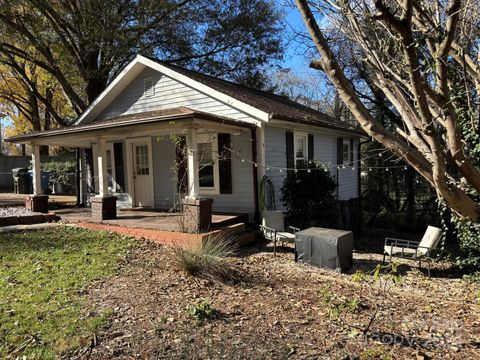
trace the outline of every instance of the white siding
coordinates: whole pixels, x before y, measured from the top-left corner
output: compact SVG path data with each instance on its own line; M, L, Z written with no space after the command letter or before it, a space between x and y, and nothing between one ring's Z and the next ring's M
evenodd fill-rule
M265 126L265 164L269 166L285 168L287 166L286 143L286 133L287 129ZM286 172L280 173L278 169L271 169L269 170L265 170L265 174L272 182L274 186L276 208L281 210L285 208L281 205L281 189Z
M153 165L154 187L154 208L171 209L175 203L179 201L178 195L175 194L176 190L176 173L174 168L175 156L175 147L169 136L162 137L152 137L152 151Z
M150 68L147 68L142 71L102 113L97 117L98 121L118 116L138 113L155 110L179 107L183 106L220 116L227 116L231 118L248 122L253 122L254 120L246 114L199 91L185 85ZM144 92L144 80L148 78L152 78L154 85L154 95L145 97Z
M358 173L359 169L358 156L358 139L355 139L353 152L354 162L353 162L355 170L352 169L352 166L349 166L349 164L345 164L345 169L342 168L338 170L339 182L339 187L338 192L339 196L339 200L347 200L358 197L358 178L359 180Z
M245 212L252 214L254 213L253 172L252 165L241 161L242 156L250 160L251 156L251 144L249 140L249 136L243 134L241 135L231 135L231 149L240 151L240 157L232 159L232 194L206 195L205 196L214 200L213 205L213 211L242 213ZM175 159L175 148L168 136L158 138L156 137L152 138L152 151L154 171L154 181L155 207L169 209L173 207L175 203L179 201L178 195L175 195L176 187L176 174L173 167Z
M265 162L267 166L284 168L287 166L286 143L286 131L292 131L289 129L269 126L265 126ZM307 131L314 135L314 159L330 167L331 175L336 177L337 141L337 136L316 131ZM338 194L339 200L345 200L358 197L358 164L355 162L355 171L352 171L350 166L339 170L339 181ZM274 185L275 191L275 201L277 209L284 210L284 207L281 202L281 190L286 172L281 173L278 169L265 170L265 172ZM354 142L354 160L358 160L358 138Z
M246 162L241 161L242 158L251 159L252 157L250 135L242 133L241 135L231 135L231 149L240 151L240 156L232 159L232 194L224 194L208 196L214 200L213 207L214 211L236 212L249 213L252 219L255 211L255 206L253 180L253 166Z

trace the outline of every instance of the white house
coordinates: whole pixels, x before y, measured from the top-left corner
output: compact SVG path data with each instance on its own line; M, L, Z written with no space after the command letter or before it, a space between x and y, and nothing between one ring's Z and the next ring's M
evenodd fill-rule
M178 200L185 195L192 199L203 197L213 199L213 211L251 214L251 219L258 211L258 185L265 174L274 183L276 207L282 209L280 187L288 169L293 169L299 161L316 160L328 165L338 184L338 197L341 201L359 198L359 166L354 167L359 159L359 142L364 133L356 127L282 97L252 89L141 56L137 56L111 83L105 90L70 127L16 136L8 141L33 145L33 164L36 171L35 179L40 179L38 149L41 144L80 148L85 155L82 162L83 194L95 193L92 203L115 195L117 207L140 207L168 209L178 205ZM179 150L184 141L188 150L185 167L175 165L183 155ZM35 195L40 196L39 180L34 187ZM180 182L183 174L188 181Z

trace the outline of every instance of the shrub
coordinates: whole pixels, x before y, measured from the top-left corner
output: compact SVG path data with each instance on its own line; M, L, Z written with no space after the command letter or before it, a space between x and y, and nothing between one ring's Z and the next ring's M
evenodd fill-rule
M480 271L480 224L467 221L461 221L454 218L456 235L458 242L459 252L456 258L456 262L459 267L469 272Z
M233 281L237 280L236 271L224 258L232 255L236 249L236 245L228 235L221 234L208 237L204 242L202 247L196 248L175 247L173 251L175 260L180 269L184 270L189 275L203 278L214 281Z
M75 162L71 161L60 162L54 161L49 162L42 164L42 171L50 172L50 184L52 188L55 183L64 184L64 191L67 195L75 192L76 170L76 166Z
M291 225L302 228L313 226L326 226L330 227L336 224L337 205L334 194L336 187L336 183L330 175L328 171L324 169L322 165L316 162L313 162L305 167L311 171L302 170L295 173L290 171L285 179L282 188L282 202L285 206L287 210L286 220Z
M203 321L212 319L216 316L218 312L211 304L210 300L205 298L201 298L193 305L188 308L188 313L194 318L197 323L202 323Z

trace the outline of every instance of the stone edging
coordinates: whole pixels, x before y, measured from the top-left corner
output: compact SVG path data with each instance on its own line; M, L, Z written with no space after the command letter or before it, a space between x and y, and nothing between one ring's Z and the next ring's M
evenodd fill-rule
M81 222L73 224L76 226L87 229L97 231L109 231L117 234L134 237L138 239L142 238L150 240L158 244L164 245L175 246L198 247L202 245L203 241L213 234L217 234L220 230L216 230L211 232L198 234L194 233L188 233L167 231L161 230L140 228L98 223Z
M23 216L16 216L6 217L0 218L0 227L16 225L26 225L53 222L61 219L54 213L49 213L47 214L39 214Z

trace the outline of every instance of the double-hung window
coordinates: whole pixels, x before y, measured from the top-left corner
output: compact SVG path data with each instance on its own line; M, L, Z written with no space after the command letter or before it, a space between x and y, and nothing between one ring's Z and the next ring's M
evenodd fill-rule
M215 194L219 193L219 174L218 151L218 139L217 134L200 134L197 139L198 153L199 182L200 194Z
M308 158L308 134L301 132L294 132L294 144L295 164L295 168L302 168L306 165Z

